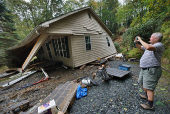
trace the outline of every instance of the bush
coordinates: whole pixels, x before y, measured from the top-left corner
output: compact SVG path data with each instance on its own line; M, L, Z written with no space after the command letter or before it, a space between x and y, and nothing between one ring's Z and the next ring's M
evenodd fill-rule
M134 39L136 36L140 36L145 42L148 42L150 37L152 33L160 31L161 27L162 21L157 19L158 20L153 19L149 19L147 22L136 27L132 27L127 30L123 35L122 38L123 36L123 41L126 46L128 45L129 46L132 48L134 45Z
M138 49L138 48L134 48L131 50L126 52L125 54L129 55L128 56L128 58L141 58L141 57L143 53L143 52Z
M114 45L118 53L121 51L120 48L120 46L118 42L114 42Z

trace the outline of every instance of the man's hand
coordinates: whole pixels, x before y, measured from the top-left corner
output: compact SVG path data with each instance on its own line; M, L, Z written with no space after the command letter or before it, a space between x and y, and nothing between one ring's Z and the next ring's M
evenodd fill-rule
M141 41L141 37L137 36L136 35L134 42L135 43L137 48L142 50L142 49L141 45L140 45L137 43Z
M137 36L136 35L135 40L136 42L140 42L141 41L141 37Z

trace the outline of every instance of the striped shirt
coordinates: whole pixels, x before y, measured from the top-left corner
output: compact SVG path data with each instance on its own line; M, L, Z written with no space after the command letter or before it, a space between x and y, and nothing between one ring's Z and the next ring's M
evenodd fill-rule
M140 67L142 68L153 67L157 66L161 66L161 60L163 53L165 49L164 45L160 42L158 42L154 44L152 45L153 44L148 44L154 46L156 50L157 51L152 51L146 50L142 45L143 50L145 50L145 51L140 60Z

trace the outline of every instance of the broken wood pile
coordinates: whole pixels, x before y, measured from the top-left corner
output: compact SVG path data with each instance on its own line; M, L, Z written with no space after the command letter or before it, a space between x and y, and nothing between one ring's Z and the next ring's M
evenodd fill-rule
M18 71L16 70L8 70L4 72L5 73L0 74L0 78L3 78L9 76L13 74L18 73Z
M55 66L60 66L64 63L57 61L59 62L53 61L45 61L41 62L29 65L28 68L28 69L32 70L31 69L41 70L41 68L43 68L47 71L55 68Z
M56 107L55 107L56 109L61 111L65 114L69 113L67 111L68 107L69 108L73 105L75 98L76 91L79 84L78 83L67 81L69 82L64 83L66 84L61 84L53 90L51 94L50 94L41 102L39 106L40 106L54 99L55 103L56 103ZM38 114L38 106L36 109L31 112L27 112L27 114Z
M22 111L24 111L28 109L29 107L29 101L27 100L25 100L21 102L16 104L17 105L15 105L11 107L12 111L14 114L18 114Z
M20 77L16 79L5 84L1 86L1 88L6 89L12 85L18 82L31 75L37 71L30 71L25 73L20 73L16 74L16 77L20 76Z

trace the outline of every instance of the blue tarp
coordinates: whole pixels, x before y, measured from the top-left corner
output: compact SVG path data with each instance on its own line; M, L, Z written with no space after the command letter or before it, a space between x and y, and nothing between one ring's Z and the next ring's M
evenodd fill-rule
M78 85L76 94L76 98L79 99L87 95L87 88L81 88L81 85Z

